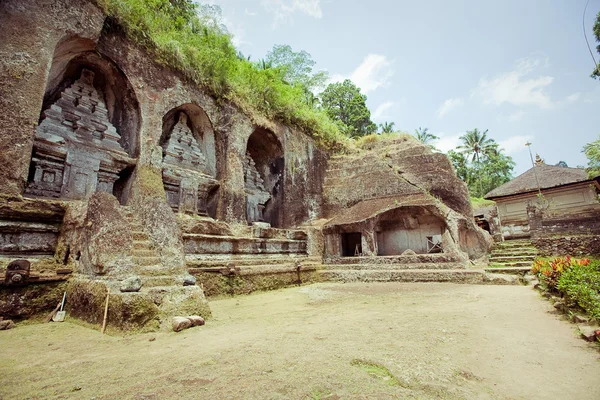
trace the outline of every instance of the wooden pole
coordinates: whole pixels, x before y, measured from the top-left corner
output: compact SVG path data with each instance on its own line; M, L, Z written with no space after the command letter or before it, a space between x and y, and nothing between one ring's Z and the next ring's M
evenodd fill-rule
M104 313L103 322L101 330L101 334L104 334L106 326L107 318L108 307L109 301L110 292L110 288L108 288L107 291L106 301Z

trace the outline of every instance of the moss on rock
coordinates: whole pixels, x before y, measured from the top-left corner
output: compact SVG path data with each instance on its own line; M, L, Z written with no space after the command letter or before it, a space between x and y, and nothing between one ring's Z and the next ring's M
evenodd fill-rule
M52 311L61 300L64 292L66 291L67 286L66 282L59 282L55 283L46 283L30 284L23 286L13 286L5 287L0 290L0 316L7 317L18 319L29 318L40 314L44 314Z
M159 314L159 310L150 297L142 293L112 293L109 298L107 325L122 330L137 330L157 326L157 318ZM74 280L69 283L67 293L69 300L67 310L70 316L80 319L91 324L102 324L105 303L108 288L105 283L100 281Z

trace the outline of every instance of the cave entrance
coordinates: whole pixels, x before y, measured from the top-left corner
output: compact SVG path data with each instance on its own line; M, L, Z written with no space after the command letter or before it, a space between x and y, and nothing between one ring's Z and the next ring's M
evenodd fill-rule
M386 212L381 215L376 228L378 255L386 256L393 255L400 255L407 250L411 250L418 254L437 253L443 252L442 243L442 236L445 230L445 223L442 219L425 208L421 207L403 207Z
M352 257L362 255L362 236L360 232L347 232L341 234L342 250L342 257Z
M284 159L282 145L274 133L269 130L259 127L249 136L244 163L244 175L246 198L246 219L249 224L256 222L265 222L274 227L281 227L283 217L283 191Z

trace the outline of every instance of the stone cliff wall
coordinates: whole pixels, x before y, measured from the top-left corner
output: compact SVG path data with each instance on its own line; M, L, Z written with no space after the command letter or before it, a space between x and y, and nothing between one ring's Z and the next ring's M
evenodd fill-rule
M13 258L43 255L52 258L56 266L71 268L79 275L68 291L85 306L71 310L83 319L93 314L95 323L106 288L118 293L120 282L139 274L143 288L136 287L144 302L153 302L157 308L149 317L122 323L128 327L182 311L210 314L200 287L187 272L182 230L173 211L218 220L219 235L231 235L230 226L244 226L253 221L248 214L247 155L251 158L268 192L251 212L262 211L259 220L264 219L276 228L295 227L320 214L322 180L328 155L317 148L311 136L277 122L264 120L258 123L241 111L235 104L213 98L177 71L156 62L152 53L128 39L119 24L104 15L94 1L52 0L9 0L0 2L0 166L0 196L9 200L0 207L0 256ZM136 303L138 292L118 297ZM101 283L88 285L85 279L99 279Z
M457 178L447 157L443 154L433 153L429 147L421 144L411 137L406 136L393 140L385 140L372 143L366 150L343 156L331 157L324 185L324 211L329 218L333 218L326 226L326 231L330 234L327 240L329 256L343 255L343 242L336 235L341 233L362 232L362 253L369 255L383 254L374 237L384 237L386 232L399 237L405 234L405 245L409 249L410 237L418 234L421 224L417 221L431 215L437 217L449 235L432 239L443 243L448 252L458 250L473 259L484 256L489 249L491 237L474 223L468 192L465 184ZM398 213L398 218L389 215L393 212ZM425 241L418 246L426 246Z

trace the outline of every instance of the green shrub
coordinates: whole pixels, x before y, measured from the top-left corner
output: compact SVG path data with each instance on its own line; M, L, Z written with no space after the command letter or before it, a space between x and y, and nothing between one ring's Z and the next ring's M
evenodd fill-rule
M575 302L594 318L600 321L600 261L592 261L584 265L576 265L563 272L558 282L557 287L560 292L564 293L567 297Z
M531 272L538 276L539 280L545 284L549 290L557 291L557 285L561 275L573 265L577 265L581 261L567 256L565 257L558 257L551 259L538 258L534 261Z

